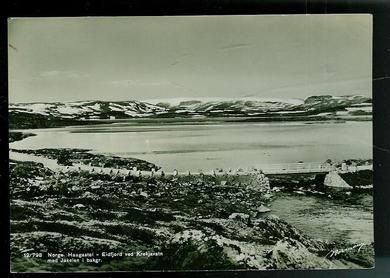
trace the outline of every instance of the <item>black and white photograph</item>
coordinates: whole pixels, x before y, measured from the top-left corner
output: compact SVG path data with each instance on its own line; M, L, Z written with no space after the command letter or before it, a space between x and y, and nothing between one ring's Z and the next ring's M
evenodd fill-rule
M374 268L372 94L372 14L307 14L301 15L144 16L110 17L16 17L8 19L8 74L10 230L10 266L12 272L195 271L211 270L363 269Z

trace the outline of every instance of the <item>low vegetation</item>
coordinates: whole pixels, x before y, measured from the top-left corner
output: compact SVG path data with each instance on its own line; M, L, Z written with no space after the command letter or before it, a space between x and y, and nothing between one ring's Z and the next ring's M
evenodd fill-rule
M347 242L333 243L310 238L278 217L265 210L277 193L271 193L271 188L259 184L263 177L256 175L241 177L188 176L184 177L127 177L78 171L56 174L39 163L10 161L11 205L11 271L96 271L192 269L237 269L336 268L373 267L373 245L360 246L359 250ZM136 252L147 255L104 258L97 262L48 262L48 252L59 253L71 253ZM93 159L86 151L68 150L69 160ZM270 176L271 187L275 188L285 182ZM59 154L52 150L41 150L46 155L55 157ZM306 177L307 185L300 185L309 188L316 177ZM32 252L44 254L41 258L26 256ZM305 180L297 178L298 183ZM163 255L153 256L148 253Z

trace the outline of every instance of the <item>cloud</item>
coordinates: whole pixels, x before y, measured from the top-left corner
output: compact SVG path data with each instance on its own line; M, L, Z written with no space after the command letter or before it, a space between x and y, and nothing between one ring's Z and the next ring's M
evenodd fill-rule
M39 74L39 78L48 79L82 79L87 78L90 76L87 74L81 74L71 71L64 71L52 70L50 71L46 71L42 72Z
M150 81L132 80L129 79L125 80L119 80L109 81L108 83L111 85L118 87L126 87L145 86L145 87L152 86L171 86L172 84L171 82L167 81Z
M242 43L238 44L232 44L226 45L217 49L221 50L229 50L234 49L247 48L251 46L251 44L247 43Z
M88 74L81 74L71 71L62 71L53 70L49 71L44 71L34 76L30 76L23 78L15 78L9 77L9 81L13 83L26 83L34 84L38 83L40 84L44 82L44 84L59 82L66 82L71 80L75 81L79 80L79 81L83 80L90 79L90 75Z

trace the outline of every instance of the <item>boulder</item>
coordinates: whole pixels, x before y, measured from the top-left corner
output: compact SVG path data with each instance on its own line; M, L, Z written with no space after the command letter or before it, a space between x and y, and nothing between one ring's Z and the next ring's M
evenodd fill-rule
M238 220L236 221L246 222L244 223L248 222L250 216L248 214L242 213L232 213L229 217L229 219Z
M256 190L261 192L268 193L271 191L269 179L262 173L255 173L250 179L248 182L248 188Z
M331 171L333 172L330 172L325 176L324 183L325 186L339 188L345 188L349 189L353 188L346 182L345 181L336 171Z
M257 212L262 213L270 212L271 210L271 209L263 205L261 205L261 206L257 208Z

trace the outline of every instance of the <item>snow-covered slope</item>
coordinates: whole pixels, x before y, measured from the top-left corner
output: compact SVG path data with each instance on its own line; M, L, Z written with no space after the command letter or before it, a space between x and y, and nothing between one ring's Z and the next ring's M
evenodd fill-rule
M186 114L213 114L217 113L234 114L246 114L260 112L260 113L274 111L289 111L304 103L303 100L253 99L254 98L238 99L225 99L207 98L209 99L195 100L192 99L188 100L182 99L179 101L176 99L170 102L156 102L153 104L147 102L133 101L106 102L100 101L67 102L59 103L28 103L10 104L9 109L10 113L23 113L36 114L54 117L80 119L106 118L113 117L117 118L140 117L147 117L165 114L177 114L181 115Z
M232 98L174 99L156 100L147 102L137 101L90 101L43 103L24 103L10 104L9 108L11 123L17 126L24 122L24 127L30 121L35 122L34 126L46 126L45 121L49 121L50 126L56 126L59 120L63 125L72 124L77 124L81 121L92 119L120 119L146 117L241 117L305 117L315 116L319 117L360 116L370 116L372 112L372 104L370 98L359 96L334 96L324 95L309 97L305 100L295 99L271 99L249 98L236 99Z
M304 100L296 98L276 98L254 97L242 97L238 98L228 97L199 97L197 98L174 98L154 99L150 99L146 100L146 102L157 105L162 103L171 107L178 106L182 103L194 101L195 102L200 102L204 103L213 102L228 102L241 101L264 102L277 102L296 105L303 104Z
M37 114L54 117L79 119L84 118L97 118L118 117L122 118L131 117L140 117L149 116L166 111L166 109L152 104L136 101L122 101L114 102L92 101L85 101L81 102L46 103L29 103L9 104L9 111L12 113L22 113Z

